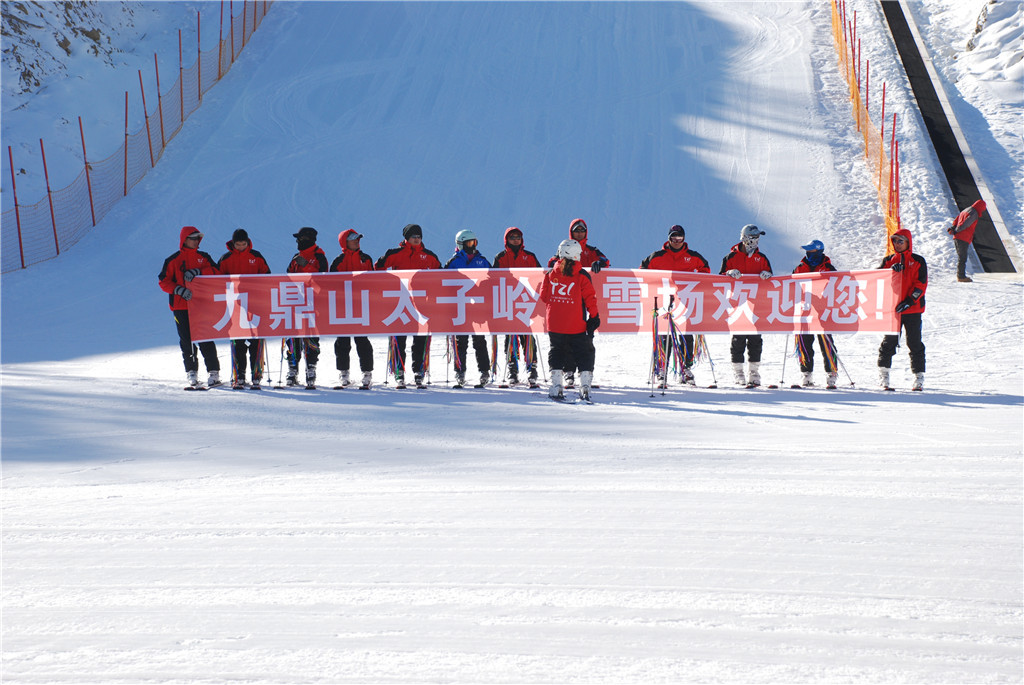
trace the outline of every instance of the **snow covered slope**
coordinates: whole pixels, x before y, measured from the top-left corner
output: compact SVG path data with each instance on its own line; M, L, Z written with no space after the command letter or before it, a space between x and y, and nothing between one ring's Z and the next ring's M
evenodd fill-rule
M905 215L932 270L925 325L929 367L925 394L873 390L877 335L838 338L845 387L840 390L734 390L725 383L728 338L708 339L715 365L696 368L702 384L716 376L722 388L649 392L647 339L598 335L597 405L562 406L523 390L448 390L442 341L434 340L432 386L426 391L293 391L184 393L174 327L155 276L183 224L200 225L213 254L242 225L277 270L286 266L298 226L314 225L332 257L338 230L357 227L374 257L398 241L405 222L422 223L428 246L446 256L459 228L477 231L484 254L496 253L504 226L523 226L528 247L546 256L580 215L614 265L633 265L661 244L669 224L686 225L689 244L716 264L749 220L768 230L763 246L779 273L796 266L801 242L820 237L840 267L872 267L881 256L881 222L835 67L827 7L814 3L277 3L242 57L168 149L162 162L98 229L61 258L3 278L3 656L5 681L495 682L752 681L1019 682L1022 673L1022 284L1012 279L954 284L942 181L913 116L904 118ZM782 338L768 338L763 373L769 381L796 378ZM898 386L907 388L905 347L893 371ZM375 340L377 379L383 378L384 340ZM908 93L894 82L890 101L906 108ZM329 378L333 355L326 339L320 372ZM864 11L860 31L885 30Z

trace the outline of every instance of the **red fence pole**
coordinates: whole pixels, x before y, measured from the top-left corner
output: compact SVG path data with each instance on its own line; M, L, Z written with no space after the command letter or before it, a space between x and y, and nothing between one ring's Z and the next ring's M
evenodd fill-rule
M143 81L141 71L139 69L139 77L143 108L144 109L145 123L147 135L147 140L149 144L149 150L151 162L151 168L156 165L153 151L148 112L146 105Z
M81 118L79 115L78 120L83 151L83 161L85 166L85 170L87 182L87 187L89 195L90 207L92 222L92 224L95 228L96 222L93 195L91 185L90 168L87 160L86 145L85 146L84 130Z
M886 82L883 80L882 99L880 126L880 138L879 142L880 152L878 181L876 185L881 189L881 177L883 169L882 160L884 157L884 152L885 124L886 120L885 116L886 98Z
M201 56L202 52L201 47L201 20L200 22L201 13L197 10L197 87L198 91L197 96L197 101L201 103L202 97L202 74L201 65L202 67Z
M44 170L44 176L46 183L48 200L51 213L51 221L56 250L56 254L59 255L60 251L55 219L55 215L52 198L52 194L49 181L47 165L45 155L45 151L42 138L40 141L40 145Z
M124 137L124 179L123 196L127 196L128 183L127 185L128 171L128 145L129 133L128 128L129 124L128 119L128 103L129 95L127 90L125 93L125 114Z
M184 124L184 102L183 85L184 81L183 74L183 62L182 39L182 34L180 28L178 32L179 40L179 93L180 115L180 122Z
M220 1L220 24L218 44L218 73L217 77L218 81L222 78L222 71L221 69L223 53L223 0Z
M156 80L156 84L158 95L158 112L160 124L161 140L161 152L166 146L166 142L164 134L164 121L162 111L162 98L160 90L160 84L158 63L157 54L154 52L154 57Z
M15 176L11 146L8 146L9 160L9 166L12 182L12 191L14 199L15 211L21 268L25 269L25 265L20 218L20 211L17 198Z

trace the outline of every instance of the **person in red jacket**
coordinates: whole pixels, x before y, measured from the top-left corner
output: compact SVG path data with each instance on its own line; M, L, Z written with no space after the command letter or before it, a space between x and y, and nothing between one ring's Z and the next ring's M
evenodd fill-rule
M210 255L197 249L204 235L195 226L185 226L179 232L179 249L165 260L158 276L160 288L169 295L169 307L173 313L189 387L199 387L197 346L192 343L189 325L188 306L193 294L188 285L195 277L201 275L217 275L218 271ZM202 354L209 375L208 386L220 385L219 371L220 367L215 342L207 341L198 344L198 352Z
M362 374L361 389L370 389L372 381L373 361L373 348L367 336L343 337L336 338L335 345L336 367L339 373L339 380L341 388L350 385L350 355L352 343L354 341ZM374 264L372 258L360 249L361 234L351 228L339 233L338 239L342 252L330 265L330 272L374 271Z
M568 360L575 364L580 371L580 398L589 401L591 384L595 362L594 333L600 325L598 313L596 292L589 273L578 265L582 250L578 242L574 240L565 240L559 245L557 253L558 260L544 278L538 300L545 303L545 320L550 342L549 363L551 370L551 384L548 395L556 399L564 399L563 371Z
M819 240L814 240L801 248L805 251L805 256L793 271L794 274L832 272L837 271L824 251L824 244ZM800 369L803 375L802 387L813 387L814 347L815 336L811 334L797 334L796 339L800 362ZM817 337L827 375L826 388L835 389L838 374L837 357L833 340L831 334L821 334Z
M536 339L531 335L505 335L505 352L508 381L511 386L519 383L519 359L523 360L531 389L537 387L537 353L538 349ZM504 234L505 249L494 257L492 263L495 268L540 268L541 264L534 253L525 249L523 232L517 227L508 227Z
M575 218L570 223L570 232L569 239L578 242L581 248L581 254L577 263L583 267L588 267L592 273L599 273L602 268L611 266L610 261L599 248L588 244L588 226L582 218ZM564 376L565 388L574 388L576 363L568 356L565 363ZM559 259L557 254L548 260L548 269L553 268Z
M900 315L900 326L905 333L912 373L916 376L911 388L916 391L923 390L925 367L925 347L922 340L922 315L925 310L925 294L928 280L927 265L923 257L912 252L912 238L909 229L899 229L889 237L894 253L884 258L879 268L889 268L896 272L897 296L901 298L895 306L895 312ZM878 358L879 378L882 388L890 388L890 378L891 362L899 342L899 335L886 335L880 345Z
M984 200L979 199L959 214L947 231L953 237L958 260L957 269L957 282L974 282L971 278L966 275L966 264L968 249L972 242L978 220L987 207Z
M403 230L403 240L398 247L389 250L377 260L376 270L440 269L442 265L438 256L424 246L422 228L416 224L407 224ZM431 336L413 335L412 355L414 379L417 386L422 386L426 372L426 352ZM393 336L393 341L398 353L398 364L395 372L397 388L406 388L404 372L406 368L406 336Z
M689 250L685 236L685 229L679 225L673 225L668 232L668 238L661 249L654 252L642 261L640 268L697 273L710 273L710 267L705 258L698 252ZM682 336L683 346L683 366L682 375L683 383L694 385L695 379L691 369L694 363L694 336L687 334ZM668 335L659 335L659 344L663 350L667 351L665 359L666 367L671 357L672 350ZM659 376L658 381L661 388L667 387L667 376Z
M227 251L216 264L219 272L224 275L249 274L270 274L270 268L261 253L253 249L251 241L246 231L240 228L233 232L231 240L226 243ZM261 385L265 347L265 341L257 338L232 340L232 388L237 389L246 387L246 357L248 353L253 389L259 389Z
M748 224L741 229L740 242L733 246L730 252L723 260L720 273L737 279L744 275L756 275L765 280L771 278L772 270L769 260L758 249L759 238L766 233L753 224ZM763 344L761 335L734 335L731 339L731 357L736 384L755 388L760 385L759 368ZM749 375L744 376L744 350L746 350L749 363Z
M285 383L290 386L298 385L298 365L304 353L306 358L306 388L314 388L316 381L316 367L320 353L319 337L308 337L306 338L288 338L285 342L287 351L288 371ZM287 268L287 273L320 273L329 270L325 253L316 243L318 232L311 227L303 227L293 236L296 240L298 252L294 255Z

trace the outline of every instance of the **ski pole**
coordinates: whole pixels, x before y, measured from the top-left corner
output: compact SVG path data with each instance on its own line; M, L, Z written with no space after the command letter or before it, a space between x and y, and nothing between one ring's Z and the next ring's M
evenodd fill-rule
M779 383L780 387L784 387L784 382L786 363L787 359L789 355L788 350L788 340L784 344L784 352L782 370Z

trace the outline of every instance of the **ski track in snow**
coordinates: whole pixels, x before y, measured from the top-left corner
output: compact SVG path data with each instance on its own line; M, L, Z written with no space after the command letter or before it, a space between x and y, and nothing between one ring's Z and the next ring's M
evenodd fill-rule
M924 334L929 364L926 393L910 393L905 346L894 359L895 394L874 388L878 335L836 336L843 369L839 391L732 388L727 336L708 336L713 361L696 367L698 383L721 386L650 392L648 338L597 335L596 405L556 405L541 390L447 389L443 337L434 337L430 389L212 391L185 394L173 327L154 276L182 222L211 227L203 247L217 257L229 226L245 225L276 269L291 255L293 225L322 226L320 243L331 256L338 224L368 228L365 248L378 257L410 217L426 216L427 244L444 257L455 226L488 226L485 255L508 221L526 226L528 247L542 255L562 238L571 216L600 217L592 239L621 267L659 247L666 226L680 220L714 269L744 222L769 228L763 243L779 274L797 264L801 242L820 237L841 268L870 268L881 258L882 223L836 69L826 4L358 4L342 22L329 6L278 3L244 54L139 188L92 234L60 259L3 278L3 678L5 682L1020 682L1022 678L1022 422L1024 289L1020 282L981 276L970 289L953 283L941 177L911 116L905 125L905 217L932 269ZM787 385L799 376L784 336L766 336L762 379ZM319 380L334 383L332 339L323 338ZM860 15L863 35L884 31L870 7ZM375 381L383 380L385 341L375 338ZM890 74L893 107L910 100ZM280 379L274 339L270 375Z

